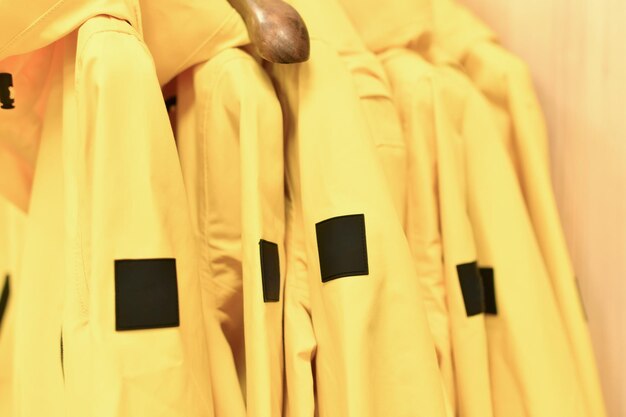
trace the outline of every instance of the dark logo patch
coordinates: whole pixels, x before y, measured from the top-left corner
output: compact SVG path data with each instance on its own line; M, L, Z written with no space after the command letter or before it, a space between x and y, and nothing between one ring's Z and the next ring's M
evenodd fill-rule
M280 273L279 252L277 244L266 240L260 240L259 244L260 248L260 255L262 276L263 292L264 302L278 302L280 299Z
M494 276L494 272L493 268L481 267L480 270L480 274L482 278L485 306L485 313L492 315L497 315L497 308L495 287Z
M2 291L0 295L0 330L2 327L2 323L6 308L8 303L10 292L10 276L6 274L5 280Z
M483 313L485 305L482 281L476 261L473 262L457 265L457 271L462 292L467 316L469 317Z
M137 260L115 260L115 296L116 318L116 331L176 327L180 326L176 264L175 259L141 259Z
M13 79L12 74L6 73L0 73L0 108L5 109L15 109L12 89L13 87Z
M369 275L367 248L364 214L356 214L331 218L316 224L317 242L322 282L327 282L338 278L352 276Z

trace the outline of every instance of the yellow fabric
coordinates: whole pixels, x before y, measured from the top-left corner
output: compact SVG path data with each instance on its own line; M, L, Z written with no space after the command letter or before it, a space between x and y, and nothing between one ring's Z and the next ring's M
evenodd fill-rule
M72 32L88 19L101 14L106 14L128 22L139 29L139 15L136 0L91 0L87 2L82 0L31 0L25 8L24 3L18 0L5 0L0 3L0 16L6 17L0 30L0 61L9 56L25 54L48 45L64 37Z
M206 63L197 65L178 77L177 140L183 173L192 211L192 221L200 252L200 269L204 295L216 298L216 308L205 314L218 317L221 327L229 342L230 352L222 352L215 362L229 362L233 375L226 369L214 375L216 394L217 415L228 416L245 415L241 392L245 393L248 416L280 416L283 404L282 291L285 270L284 233L283 119L281 109L271 81L253 57L238 49L229 49L218 54ZM259 245L261 239L276 243L279 249L281 288L279 302L264 302L264 294ZM238 387L235 365L243 387Z
M431 0L395 0L391 2L340 0L350 19L369 48L377 52L394 87L394 100L403 125L409 151L407 213L406 233L412 252L419 281L423 289L426 309L450 406L454 409L457 397L455 384L459 385L459 406L464 413L481 416L490 414L485 338L481 317L469 320L462 314L464 307L458 293L459 285L453 261L470 261L474 252L471 231L459 232L453 240L457 245L448 244L447 253L441 246L440 222L460 221L463 212L456 212L452 203L440 220L434 173L427 170L430 165L436 166L436 157L425 153L430 147L423 141L432 139L437 132L429 78L435 77L436 70L429 69L427 64L406 50L398 47L421 44L428 41L432 27ZM453 363L452 353L451 330L457 341L455 352L457 364ZM441 122L439 135L447 136L449 128ZM448 270L444 273L442 255L449 256ZM453 328L448 317L448 308L453 310ZM456 383L453 373L456 366L458 375ZM464 205L463 201L454 200L456 204ZM446 196L455 196L453 191Z
M572 362L576 371L576 380L580 381L585 405L586 415L603 417L606 413L587 324L577 289L572 265L570 261L553 194L550 177L547 133L542 113L535 94L528 68L522 61L495 42L495 36L484 24L462 7L448 0L437 0L437 17L435 35L435 42L450 51L465 68L470 78L489 100L493 111L500 115L506 128L504 135L517 176L538 244L548 273L549 279L573 355Z
M66 40L63 87L63 156L66 259L63 323L65 388L68 416L213 416L208 348L203 313L201 295L196 252L185 191L174 141L151 57L136 31L126 22L108 17L96 17L86 22L74 37ZM114 260L123 259L151 259L156 258L175 258L177 274L180 326L147 330L116 331Z
M19 283L18 270L23 239L24 215L17 209L4 199L0 199L0 293L8 283L8 297L0 324L0 415L11 417L14 411L14 384L13 380L14 374L15 333L16 329L15 320L15 299L18 292L17 288Z
M457 416L493 416L485 324L483 315L467 316L456 266L477 260L472 226L468 217L467 186L460 119L465 109L464 94L451 94L458 86L452 73L431 65L416 53L405 49L392 49L380 56L390 79L396 106L403 122L409 155L409 189L406 233L415 260L419 278L424 290L429 321L438 349L440 367L448 388L449 398L456 401Z
M435 351L425 315L419 287L396 207L377 148L378 138L368 124L361 100L361 88L381 91L380 82L374 77L366 78L359 75L377 74L352 58L363 54L362 47L334 2L290 1L306 20L311 36L311 59L306 63L288 66L275 65L271 68L286 113L286 166L288 190L287 217L287 271L285 295L286 407L287 416L386 416L390 415L423 416L444 416L446 411ZM316 235L316 223L333 217L363 213L365 220L369 276L345 277L322 283ZM394 147L402 149L402 162L405 157L401 136L394 136Z
M0 72L7 72L13 75L14 88L15 110L0 110L0 164L2 168L0 179L0 193L24 211L28 210L36 157L39 146L42 115L49 87L48 80L51 59L50 48L43 48L69 34L91 17L101 14L107 14L127 21L140 30L138 7L135 0L31 0L26 8L22 1L8 0L0 2L0 16L6 17L0 28Z
M354 26L368 48L375 53L380 53L395 47L403 47L413 43L423 35L428 34L432 28L432 13L431 6L432 0L396 0L383 2L375 0L338 0L342 5Z
M549 279L524 202L522 194L501 128L487 102L473 87L467 78L457 76L454 84L450 85L449 94L464 96L465 107L460 120L467 174L468 211L474 230L480 267L493 267L497 315L486 316L494 412L495 416L585 416L581 386L571 365L573 361L570 348L550 285Z
M231 7L227 0L140 0L141 6L144 38L154 58L160 83L164 85L178 74L196 64L205 62L221 51L229 48L241 46L249 43L247 31L242 19L238 13Z
M15 297L16 329L14 363L16 373L15 380L15 417L42 415L57 417L65 416L61 344L62 308L64 293L63 281L65 276L64 242L63 181L61 165L62 105L62 76L63 42L58 42L50 47L51 58L50 67L51 74L46 107L42 109L42 121L41 142L24 236L23 256L19 269L19 291Z

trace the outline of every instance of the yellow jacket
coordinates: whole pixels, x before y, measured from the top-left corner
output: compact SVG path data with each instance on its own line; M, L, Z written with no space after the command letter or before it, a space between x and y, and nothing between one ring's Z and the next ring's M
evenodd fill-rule
M493 416L484 312L484 291L478 269L474 234L468 213L468 191L461 120L466 104L463 93L457 93L456 73L432 65L415 52L402 48L396 48L380 54L391 83L397 109L402 119L409 153L409 177L408 218L406 233L417 266L418 276L426 294L428 316L438 349L440 367L447 383L449 397L459 416Z
M355 51L344 31L348 27L334 2L291 1L307 23L312 38L310 61L293 66L275 65L271 68L286 113L286 171L288 195L287 212L287 271L285 297L285 336L287 391L287 416L317 415L322 416L444 416L446 410L434 347L425 316L421 294L400 220L376 148L382 137L375 138L368 125L359 96L359 79L351 56ZM400 135L388 144L405 150Z
M58 372L48 372L49 377L65 376L59 397L65 399L65 414L71 416L113 416L148 415L213 416L208 347L197 268L197 259L185 191L173 137L164 108L153 62L140 35L139 18L133 1L62 2L38 1L26 8L20 6L15 18L0 31L0 62L14 71L16 112L2 110L0 122L17 123L6 114L32 118L22 132L12 126L16 134L2 137L2 152L19 161L16 177L33 170L32 161L14 149L38 149L48 135L37 125L50 114L54 123L43 123L44 127L57 126L50 134L58 136L58 146L50 146L46 153L56 152L57 157L42 158L53 162L63 188L62 212L64 224L55 241L69 250L55 253L64 261L61 272L52 271L51 281L64 293L45 302L48 309L60 301L63 311L54 310L62 322L63 368L59 373L61 326L54 330L54 341L40 340L40 346L54 347ZM12 195L25 196L20 205L27 208L30 191L23 182L9 181L22 188ZM2 15L13 15L8 7L18 7L3 1ZM21 140L24 135L35 140L26 144ZM20 297L36 297L23 290ZM25 416L43 414L24 411ZM41 146L38 165L45 151ZM102 13L113 17L91 17ZM43 86L39 91L27 87L32 86ZM49 238L41 235L37 244ZM15 344L21 343L18 331ZM8 55L29 53L18 57ZM58 389L51 383L50 391ZM29 274L24 272L24 284Z
M205 63L196 65L177 78L177 144L192 214L192 222L200 253L199 268L205 298L215 298L215 308L205 313L218 319L230 349L220 351L212 339L209 347L219 371L214 368L216 415L223 416L245 415L244 398L248 416L281 416L283 401L283 292L285 268L284 237L284 223L283 120L280 106L270 79L256 60L242 50L234 48L222 51Z
M516 169L516 173L548 276L572 352L576 371L576 379L581 383L587 416L601 416L606 415L589 333L560 222L551 184L549 164L547 131L541 110L535 94L528 68L522 61L499 45L493 32L465 9L450 0L436 0L436 27L434 39L435 43L446 49L466 68L467 74L488 99L493 110L500 118L510 156Z

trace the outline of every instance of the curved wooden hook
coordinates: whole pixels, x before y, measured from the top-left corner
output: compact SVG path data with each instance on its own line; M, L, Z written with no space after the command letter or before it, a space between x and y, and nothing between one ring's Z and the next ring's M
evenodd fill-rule
M296 63L308 60L310 51L310 41L307 28L302 18L296 10L290 5L281 0L227 0L235 8L242 17L248 30L251 43L262 58L273 63Z

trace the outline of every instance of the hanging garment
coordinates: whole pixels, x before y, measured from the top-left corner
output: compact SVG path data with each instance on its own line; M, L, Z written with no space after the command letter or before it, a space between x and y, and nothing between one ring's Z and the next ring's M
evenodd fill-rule
M214 392L217 416L246 415L242 393L246 396L247 416L281 416L283 403L283 309L282 305L285 268L284 237L284 223L283 120L280 106L270 79L256 60L241 49L225 49L205 63L196 65L177 78L177 141L183 173L192 212L192 222L200 252L200 277L206 297L215 299L215 308L205 314L217 317L230 347L214 360L224 365L220 372L213 368L215 377ZM236 374L242 383L240 389ZM211 354L215 355L214 345Z
M341 0L342 5L370 49L376 51L394 88L394 99L402 120L409 151L409 179L406 232L418 273L418 278L423 289L429 323L437 349L439 364L452 406L460 416L492 416L487 346L483 314L467 314L461 288L465 280L475 281L478 273L470 266L476 259L473 234L464 209L466 202L463 196L465 176L451 157L463 161L455 152L448 156L449 141L459 141L455 123L448 113L435 108L440 100L437 84L444 75L406 47L420 47L428 44L432 27L432 13L429 0L413 1L397 0L386 2ZM457 101L447 105L462 106ZM378 17L382 15L387 16L383 21Z
M459 125L462 132L467 179L468 213L474 229L478 254L478 264L483 282L483 298L488 340L494 416L585 416L581 386L571 365L573 358L552 291L547 273L524 202L513 164L508 156L506 143L487 101L476 91L467 78L449 70L450 76L443 97L461 97L465 102ZM432 56L432 61L440 61L440 57ZM533 300L530 309L527 300Z
M211 301L201 299L196 250L189 217L189 209L175 146L151 57L135 29L126 22L110 17L96 17L84 23L66 49L64 80L64 117L63 156L66 198L67 262L63 327L65 385L69 415L114 416L213 416L208 348L202 304Z
M15 349L14 345L15 323L15 297L18 280L17 273L22 244L24 216L14 206L4 199L0 197L0 416L13 416L13 395L14 391L13 374L13 357Z
M415 52L397 47L379 55L391 82L396 106L403 122L409 153L409 190L406 233L418 270L419 277L427 297L426 303L430 325L438 347L440 368L446 378L449 397L455 401L456 414L460 416L492 416L493 412L483 302L481 298L483 290L479 274L473 229L468 216L467 186L463 139L459 127L465 103L460 94L449 94L450 75L429 63Z
M64 390L68 416L127 416L140 414L176 416L213 416L205 326L202 313L195 249L188 215L189 211L175 146L151 57L136 30L129 24L138 21L130 11L123 20L102 16L91 19L74 32L48 47L63 46L62 110L62 169L57 158L56 172L63 172L65 235L61 237L67 247L64 281L55 283L64 290L62 323ZM80 25L81 7L72 9L52 8L47 16L55 17L52 28L42 27L41 38L47 41L53 29L61 36ZM26 52L33 43L27 35L12 39L10 53ZM111 14L130 6L125 2L109 2ZM21 95L16 87L14 98L17 109ZM37 34L37 27L32 25L25 34ZM4 37L0 37L3 54L7 51ZM50 51L45 47L32 54L45 54ZM53 343L56 349L60 348L59 334ZM36 15L34 23L47 22ZM24 69L19 74L37 73ZM44 73L49 67L38 67Z
M489 100L492 108L500 117L506 128L506 141L538 243L561 316L574 357L573 361L582 389L587 415L603 417L606 413L589 332L560 221L551 184L546 127L527 66L519 59L499 45L494 34L466 10L450 0L436 0L435 42L451 52L457 61L463 64L470 78Z
M2 168L0 179L0 193L23 210L27 211L34 172L35 161L39 146L42 112L47 92L44 87L50 56L49 51L20 56L47 46L70 33L90 17L105 13L138 25L138 14L134 0L95 0L87 2L76 0L31 0L26 8L21 1L9 0L0 3L0 14L2 21L0 29L0 93L2 104L0 111L0 161Z
M359 83L365 81L354 76L355 66L350 50L341 50L342 32L323 31L344 19L332 2L291 1L307 23L311 37L311 56L308 62L296 65L274 65L271 69L287 115L286 145L288 251L285 297L285 335L287 395L286 413L290 416L385 416L390 415L423 416L444 416L446 411L434 347L425 316L419 287L402 227L376 148L378 138L372 137L359 96ZM342 23L337 27L350 28Z

